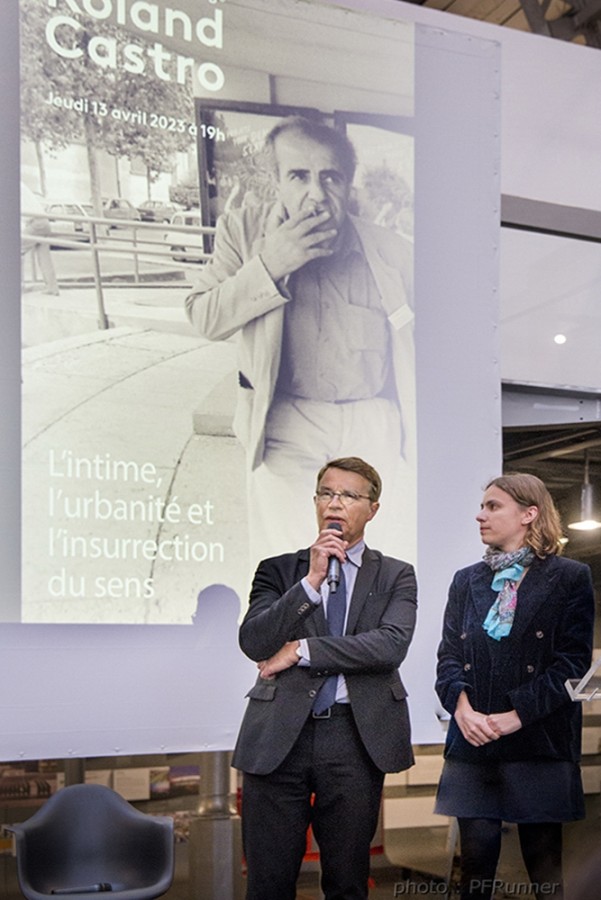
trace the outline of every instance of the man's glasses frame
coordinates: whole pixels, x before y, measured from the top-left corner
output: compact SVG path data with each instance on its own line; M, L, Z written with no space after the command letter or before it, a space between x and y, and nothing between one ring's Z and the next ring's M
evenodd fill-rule
M371 500L370 495L362 495L352 491L333 491L329 489L319 489L314 496L315 502L320 503L327 504L331 503L336 496L343 506L348 506L353 504L362 499Z

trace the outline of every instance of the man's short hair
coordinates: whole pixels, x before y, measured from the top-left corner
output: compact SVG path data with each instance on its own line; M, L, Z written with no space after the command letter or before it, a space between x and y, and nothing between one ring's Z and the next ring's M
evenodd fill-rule
M359 457L347 457L330 460L321 468L317 476L317 489L323 477L329 469L334 468L355 473L363 477L370 485L369 498L372 503L378 502L382 489L382 484L381 479L377 471L369 464Z
M357 162L356 153L353 145L346 135L340 131L320 122L297 115L281 119L271 130L265 138L265 152L273 171L277 173L277 166L275 152L275 141L277 137L287 132L294 132L299 133L331 149L334 153L343 173L349 185L353 182Z

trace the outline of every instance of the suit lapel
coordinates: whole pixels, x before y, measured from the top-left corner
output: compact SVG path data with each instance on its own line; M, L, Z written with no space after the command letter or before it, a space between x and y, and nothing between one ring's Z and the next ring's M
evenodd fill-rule
M515 638L519 639L528 627L532 619L544 603L548 601L552 589L552 585L558 576L557 566L554 565L555 557L550 557L543 560L535 559L519 587L515 618L512 632Z
M370 230L358 219L351 217L351 221L358 236L368 265L376 283L385 312L395 329L400 328L413 318L408 302L407 293L403 279L399 271L386 263L382 256L380 249Z
M359 616L373 588L375 580L380 569L380 557L366 546L363 554L362 563L358 571L351 599L346 629L345 633L350 634L354 632ZM323 604L304 622L308 636L316 636L327 635L328 631ZM299 582L309 571L309 551L303 549L298 556L297 578Z
M475 619L481 623L483 622L490 608L497 597L497 593L492 589L491 584L493 577L493 572L485 563L481 563L478 567L475 568L471 576L470 581L472 600L475 610Z
M357 623L361 611L367 600L379 570L379 557L366 546L362 558L362 563L359 569L352 594L346 630L347 635L353 633Z

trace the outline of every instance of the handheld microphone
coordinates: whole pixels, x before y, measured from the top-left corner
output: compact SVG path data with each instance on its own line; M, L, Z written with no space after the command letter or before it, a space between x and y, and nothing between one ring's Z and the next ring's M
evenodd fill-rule
M330 593L335 593L340 582L340 574L341 568L340 560L335 556L331 556L328 562L327 577L327 581ZM342 526L337 522L330 522L327 527L328 529L342 532Z

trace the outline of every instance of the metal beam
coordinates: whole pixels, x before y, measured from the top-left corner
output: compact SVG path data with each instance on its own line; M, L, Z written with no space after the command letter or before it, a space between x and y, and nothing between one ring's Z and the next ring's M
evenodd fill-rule
M549 0L519 0L521 6L530 28L533 33L568 41L574 40L578 35L582 35L589 46L601 47L601 0L571 0L568 11L560 17L550 20L545 17L549 7Z
M551 36L551 32L548 21L545 18L543 9L538 0L520 0L520 4L523 10L529 25L533 33L547 36Z
M571 207L503 194L501 204L501 224L506 227L552 234L563 237L596 242L601 242L601 211L576 207Z
M589 0L589 2L585 2L577 12L573 18L574 24L577 29L582 29L590 25L593 21L598 20L601 16L601 0Z

